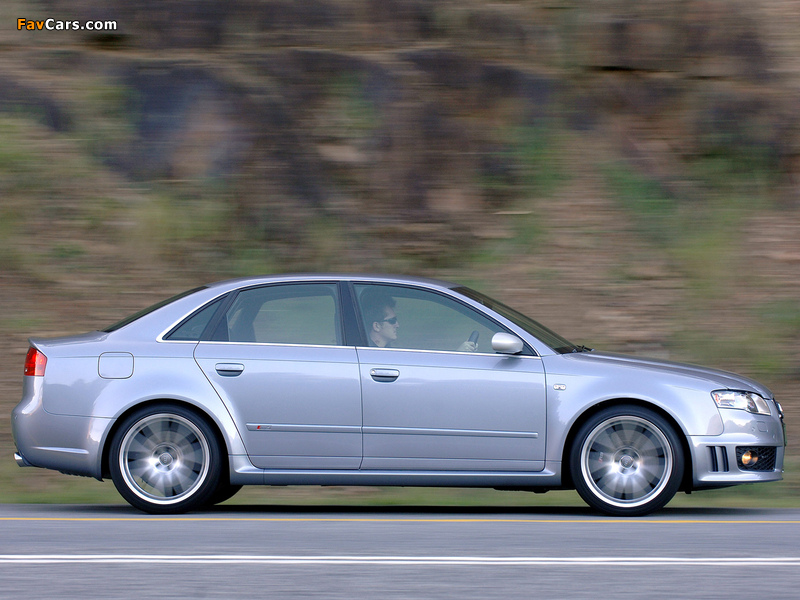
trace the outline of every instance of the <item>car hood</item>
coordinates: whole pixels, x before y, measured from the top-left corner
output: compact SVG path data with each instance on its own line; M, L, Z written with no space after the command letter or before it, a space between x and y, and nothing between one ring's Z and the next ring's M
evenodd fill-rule
M611 353L592 351L588 352L564 355L578 360L596 363L614 364L626 368L643 369L701 379L720 389L728 389L755 392L766 398L772 398L773 394L767 387L752 379L730 372L694 365L655 359L643 358Z

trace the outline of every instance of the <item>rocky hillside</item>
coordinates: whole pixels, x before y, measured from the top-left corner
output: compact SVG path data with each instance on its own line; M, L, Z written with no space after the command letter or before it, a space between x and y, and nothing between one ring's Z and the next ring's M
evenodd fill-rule
M800 333L800 8L789 0L681 0L653 3L631 1L317 0L170 1L13 0L0 13L0 219L0 328L5 340L0 377L7 409L17 401L25 337L94 328L197 282L255 272L326 269L401 271L457 279L502 298L575 340L612 349L704 362L757 375L788 399L797 388ZM116 31L16 31L18 19L115 20ZM3 425L0 442L10 443Z

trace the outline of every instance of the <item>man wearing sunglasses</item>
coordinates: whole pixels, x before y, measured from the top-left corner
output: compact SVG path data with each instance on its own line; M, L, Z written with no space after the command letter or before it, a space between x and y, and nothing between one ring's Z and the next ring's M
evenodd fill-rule
M399 323L395 310L396 302L394 298L384 291L376 288L367 289L362 295L361 303L365 316L365 323L369 340L371 345L382 348L389 347L397 340ZM475 352L478 346L477 339L479 332L475 331L470 339L461 344L456 350L460 352Z
M378 347L386 347L396 340L399 323L394 309L396 304L395 299L386 293L372 289L366 291L361 299L368 326L368 334L371 344Z

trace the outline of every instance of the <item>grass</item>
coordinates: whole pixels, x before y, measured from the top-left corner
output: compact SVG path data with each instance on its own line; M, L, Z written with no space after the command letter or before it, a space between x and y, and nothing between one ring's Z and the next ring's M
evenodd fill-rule
M225 504L234 505L263 506L265 511L272 507L403 507L478 508L529 507L533 511L538 507L581 507L585 505L576 492L559 490L544 494L486 489L452 488L391 487L247 486ZM92 479L64 475L51 471L32 468L20 469L11 461L5 459L0 466L0 503L49 504L123 504L111 481L100 482ZM668 506L687 508L730 507L741 508L800 508L800 457L788 457L784 480L776 483L751 484L718 490L703 491L677 495Z
M770 171L768 158L756 153L737 154L732 151L695 159L687 170L685 187L695 191L684 197L669 191L663 185L624 161L607 162L600 168L606 188L631 219L638 234L652 251L661 253L680 277L685 292L682 303L675 307L675 326L668 342L672 347L690 352L688 360L702 364L724 365L734 371L745 365L756 377L777 378L791 376L791 354L786 352L800 332L800 308L796 302L783 299L746 299L747 308L736 304L747 284L743 285L743 273L749 281L759 274L744 271L742 246L747 243L749 217L769 208ZM727 311L735 327L719 328L721 311ZM746 158L753 158L752 168L746 166Z
M667 246L674 241L674 234L681 231L679 209L676 203L662 188L659 184L621 163L606 165L603 169L603 174L609 189L626 211L631 214L641 234L649 241L658 246Z
M25 278L47 281L65 272L90 271L107 262L106 250L88 250L98 241L118 247L123 241L120 235L129 212L128 205L135 194L117 187L118 179L96 160L82 152L82 146L67 135L55 133L23 116L0 116L0 245L0 261L8 271L23 274Z

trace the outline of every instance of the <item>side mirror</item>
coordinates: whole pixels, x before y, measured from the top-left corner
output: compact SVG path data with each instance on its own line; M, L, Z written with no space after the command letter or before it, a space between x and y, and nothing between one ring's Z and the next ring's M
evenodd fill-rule
M521 339L513 335L502 332L497 332L492 338L492 347L495 352L506 354L517 354L522 352L524 346Z

